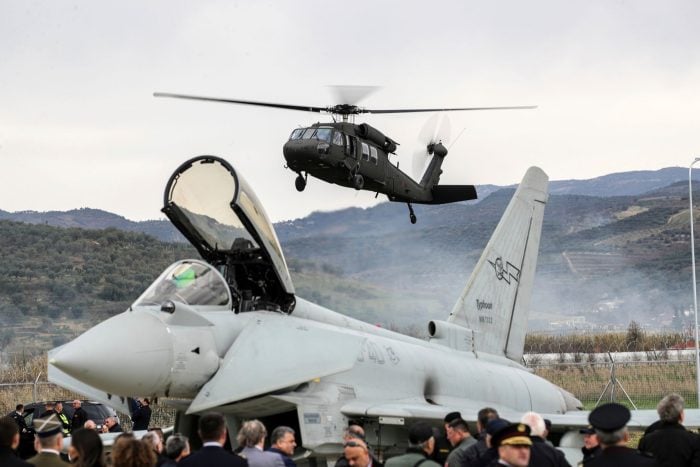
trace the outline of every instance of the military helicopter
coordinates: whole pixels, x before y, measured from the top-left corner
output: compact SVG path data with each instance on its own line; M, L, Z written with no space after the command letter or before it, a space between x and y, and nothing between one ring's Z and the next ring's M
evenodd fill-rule
M418 221L411 204L442 204L477 199L477 194L474 185L439 185L441 167L448 150L440 139L432 138L427 144L425 150L430 161L419 182L399 169L398 165L391 162L388 155L395 153L399 143L366 123L355 124L354 116L364 114L384 114L459 111L533 109L537 106L438 108L408 109L370 109L351 104L341 104L325 107L305 106L159 92L155 92L154 96L259 106L265 107L331 114L333 122L313 124L307 127L294 129L283 147L283 155L287 163L285 167L297 173L294 186L300 192L305 189L309 175L327 182L351 188L385 194L390 201L407 203L410 221L413 225ZM353 121L348 121L351 115Z

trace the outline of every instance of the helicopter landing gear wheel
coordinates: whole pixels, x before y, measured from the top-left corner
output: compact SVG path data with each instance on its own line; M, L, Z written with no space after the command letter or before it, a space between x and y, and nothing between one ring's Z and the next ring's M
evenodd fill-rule
M409 215L410 221L412 224L416 224L417 220L417 218L413 210L411 203L407 203L407 205L409 209Z
M304 190L306 186L306 179L299 173L297 178L295 180L295 186L296 190L300 192L304 191Z
M358 174L355 174L352 180L354 188L357 190L361 190L363 188L364 184L364 180L362 175Z

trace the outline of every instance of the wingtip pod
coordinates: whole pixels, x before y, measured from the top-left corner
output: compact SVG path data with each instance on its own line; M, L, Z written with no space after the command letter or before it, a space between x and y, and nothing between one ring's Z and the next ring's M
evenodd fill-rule
M539 167L531 167L527 171L511 200L449 317L448 321L474 330L474 350L503 356L519 362L522 355L529 311L531 294L538 252L544 208L548 197L547 193L548 177Z

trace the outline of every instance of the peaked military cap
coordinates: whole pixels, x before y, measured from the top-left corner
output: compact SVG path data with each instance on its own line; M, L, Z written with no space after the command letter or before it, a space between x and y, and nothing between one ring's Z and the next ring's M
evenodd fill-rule
M592 425L589 425L585 428L583 428L579 429L579 433L582 434L594 434L595 432L595 430Z
M504 419L493 419L488 422L486 426L486 430L487 434L493 436L494 434L510 424L510 422Z
M450 423L455 420L460 419L462 418L460 412L456 411L455 412L451 412L447 414L444 418L444 422L446 423Z
M58 418L56 414L51 414L50 416L33 420L33 424L35 431L40 438L48 437L62 432L62 423Z
M509 424L492 435L491 444L495 447L509 445L532 446L532 441L530 437L530 428L528 425L521 423L512 423L514 424Z
M618 403L607 403L595 408L589 415L588 419L590 424L597 430L610 433L618 430L624 427L631 418L631 414L628 408Z

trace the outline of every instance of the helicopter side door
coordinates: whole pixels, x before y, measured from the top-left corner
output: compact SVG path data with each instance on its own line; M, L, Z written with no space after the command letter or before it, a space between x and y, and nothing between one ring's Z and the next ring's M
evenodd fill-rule
M346 141L345 152L346 156L347 156L359 161L357 149L357 141L355 136L345 134Z
M364 141L360 141L361 157L361 168L360 172L365 176L365 184L367 185L369 181L374 182L372 185L384 186L385 172L383 165L380 169L379 159L380 155L377 147ZM378 188L376 186L372 189Z

